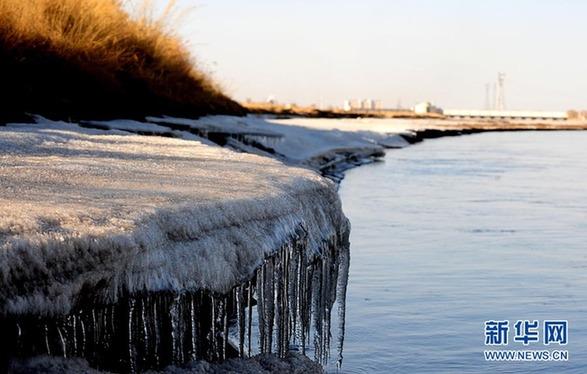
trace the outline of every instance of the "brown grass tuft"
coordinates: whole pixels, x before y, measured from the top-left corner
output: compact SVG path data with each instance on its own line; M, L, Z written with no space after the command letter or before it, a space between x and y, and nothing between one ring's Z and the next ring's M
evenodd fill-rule
M179 114L192 116L211 113L243 113L242 107L224 95L208 77L196 68L183 44L165 31L160 21L153 21L145 17L133 19L123 9L119 0L0 0L0 117L30 112L57 117L94 117L139 116L147 114Z

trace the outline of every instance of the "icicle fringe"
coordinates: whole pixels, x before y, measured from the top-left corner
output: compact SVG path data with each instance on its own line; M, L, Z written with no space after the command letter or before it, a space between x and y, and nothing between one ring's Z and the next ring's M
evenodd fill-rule
M42 355L85 358L94 368L126 372L137 372L169 365L181 365L194 360L220 361L232 357L247 357L259 353L274 353L283 358L291 351L306 353L311 347L316 361L324 363L328 360L330 349L330 327L331 312L336 300L341 307L337 346L340 360L344 330L344 301L348 276L349 246L348 231L323 244L318 255L308 255L306 238L301 234L264 261L251 278L224 294L204 290L183 293L165 292L130 295L111 305L79 305L71 313L64 316L41 317L37 315L9 316L0 320L0 327L5 335L3 339L17 342L8 355L14 357L26 357ZM235 331L236 343L230 340L230 330ZM256 339L258 347L251 346Z

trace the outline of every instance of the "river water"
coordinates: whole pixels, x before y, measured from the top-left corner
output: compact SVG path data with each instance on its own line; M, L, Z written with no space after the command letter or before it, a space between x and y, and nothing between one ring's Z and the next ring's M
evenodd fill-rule
M342 372L355 373L475 373L498 372L527 373L587 373L587 132L512 132L483 134L431 140L400 150L389 150L383 162L350 170L340 189L344 209L352 224L350 273L346 309L346 336L344 344ZM510 324L508 345L499 348L514 350L569 350L567 362L487 362L482 351L495 348L485 345L484 321L507 320ZM543 341L543 320L568 320L568 344L544 346ZM539 320L539 341L526 346L512 340L515 334L514 323L519 320Z

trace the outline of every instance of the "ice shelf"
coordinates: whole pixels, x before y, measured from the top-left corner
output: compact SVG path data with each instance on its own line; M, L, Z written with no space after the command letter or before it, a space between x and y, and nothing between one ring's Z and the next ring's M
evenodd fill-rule
M288 166L275 159L237 152L206 144L193 135L187 139L134 135L124 131L82 128L75 124L40 119L37 124L11 124L0 129L0 323L6 339L14 343L7 352L16 356L52 355L62 357L84 357L97 368L107 358L112 361L103 368L130 372L200 359L215 360L258 353L276 353L283 357L292 349L304 352L309 346L318 362L328 358L330 342L330 317L335 299L345 290L348 267L348 225L333 183L308 169ZM231 329L238 332L237 343L232 345L228 337Z

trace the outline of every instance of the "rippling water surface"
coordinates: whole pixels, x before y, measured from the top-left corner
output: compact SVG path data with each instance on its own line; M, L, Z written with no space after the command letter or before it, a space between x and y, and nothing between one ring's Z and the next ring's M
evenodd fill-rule
M384 162L358 168L349 172L340 189L345 211L352 223L351 244L351 265L347 301L343 372L458 373L510 372L517 373L587 373L587 132L521 132L517 133L490 133L432 140L401 150L389 150ZM561 363L489 363L484 360L484 321L493 319L516 321L524 319L565 319L569 321L569 361ZM527 349L544 349L541 343L534 343ZM510 343L510 349L522 348L521 343Z

